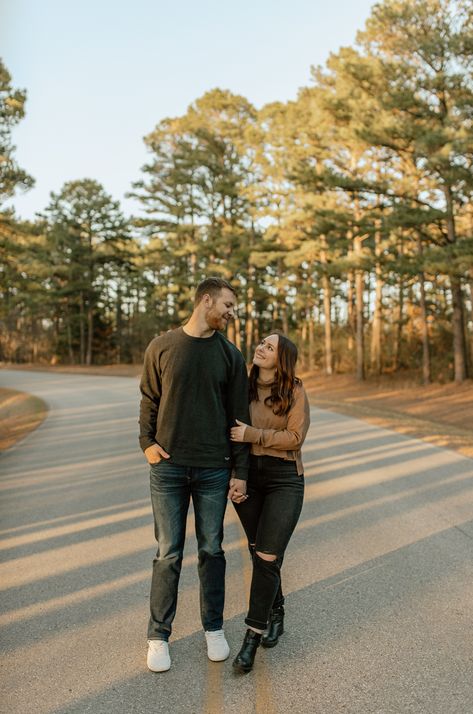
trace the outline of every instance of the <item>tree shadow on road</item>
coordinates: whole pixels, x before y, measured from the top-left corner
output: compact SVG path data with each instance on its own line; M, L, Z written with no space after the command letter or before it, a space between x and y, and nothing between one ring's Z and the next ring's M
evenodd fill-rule
M468 682L468 664L458 642L447 640L445 631L436 633L431 621L442 611L447 619L454 607L457 614L457 628L470 622L465 600L457 602L461 589L467 585L471 591L472 556L463 534L455 526L340 572L335 575L290 592L286 599L286 632L274 650L259 650L254 671L246 677L236 676L231 669L231 660L218 666L207 663L202 634L199 630L171 643L173 665L168 673L155 675L146 671L144 647L132 635L127 661L120 664L121 676L108 667L109 685L95 687L94 683L78 682L75 689L62 691L63 705L41 710L50 714L78 714L87 711L129 713L172 712L178 714L192 712L217 712L211 705L217 696L223 711L247 713L260 711L287 712L389 712L428 711L433 713L468 711L471 693ZM225 622L232 653L237 652L244 630L243 613ZM261 672L267 679L264 701L257 706ZM425 602L437 603L437 611L425 612ZM419 700L419 689L424 678L429 687ZM473 533L473 521L460 525ZM457 552L457 558L450 558L452 544ZM444 689L440 700L437 689ZM460 618L457 609L464 605Z

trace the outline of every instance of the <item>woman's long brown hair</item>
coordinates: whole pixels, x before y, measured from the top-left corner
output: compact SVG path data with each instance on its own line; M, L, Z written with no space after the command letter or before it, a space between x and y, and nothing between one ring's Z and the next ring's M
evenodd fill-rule
M285 416L289 411L293 403L294 393L294 389L296 385L301 384L301 380L295 376L295 369L298 353L296 345L282 333L276 331L269 333L278 335L277 359L275 380L271 387L271 393L265 400L265 404L273 407L273 414L280 416ZM253 364L250 371L249 378L249 397L250 401L258 401L258 395L257 384L259 373L259 367Z

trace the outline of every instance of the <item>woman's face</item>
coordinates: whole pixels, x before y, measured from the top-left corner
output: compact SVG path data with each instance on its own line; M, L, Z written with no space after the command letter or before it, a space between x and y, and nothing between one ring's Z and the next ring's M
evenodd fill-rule
M279 337L276 333L263 339L256 348L253 360L253 364L261 368L268 369L276 369L277 361L277 354Z

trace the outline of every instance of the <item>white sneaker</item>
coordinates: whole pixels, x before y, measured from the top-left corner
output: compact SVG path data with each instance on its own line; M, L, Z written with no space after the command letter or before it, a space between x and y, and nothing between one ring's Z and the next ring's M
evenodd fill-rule
M223 629L215 631L205 632L205 638L206 636L208 658L212 661L218 662L226 660L230 654L230 649L225 637L224 630Z
M154 672L163 672L169 670L171 665L171 659L170 659L168 642L161 640L152 639L148 641L147 665L150 670Z

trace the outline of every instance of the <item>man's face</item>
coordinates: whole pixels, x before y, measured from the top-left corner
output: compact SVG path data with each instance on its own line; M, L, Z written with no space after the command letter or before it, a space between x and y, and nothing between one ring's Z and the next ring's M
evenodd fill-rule
M226 327L229 320L234 318L236 302L235 296L231 291L223 287L218 296L212 300L209 300L209 305L206 311L205 316L206 321L210 328L217 330L224 330Z

